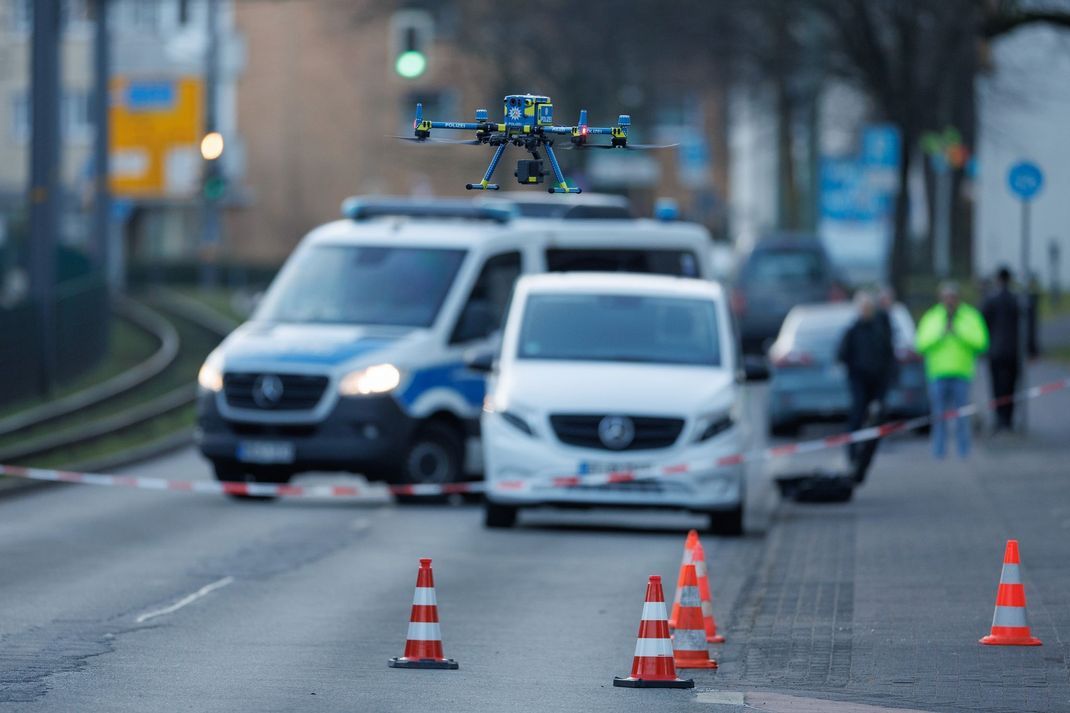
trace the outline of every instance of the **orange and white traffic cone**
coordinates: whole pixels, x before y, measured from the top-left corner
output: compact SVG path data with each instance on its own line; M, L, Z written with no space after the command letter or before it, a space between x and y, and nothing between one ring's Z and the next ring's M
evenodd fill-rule
M693 554L698 582L703 619L707 643L725 643L725 638L718 634L716 622L714 617L706 563L702 542L696 541Z
M661 577L657 575L650 575L648 583L642 617L639 629L631 674L628 678L614 677L613 685L619 687L650 688L694 688L694 680L684 680L677 677L667 619Z
M693 555L693 550L695 546L699 541L697 530L693 529L689 531L685 541L685 545L680 570L680 575L677 582L672 610L668 621L670 628L675 628L677 619L679 613L683 584L682 579L685 566L694 562Z
M717 662L710 658L707 644L699 593L699 586L695 564L687 564L682 567L681 579L683 583L677 625L672 636L674 663L677 668L696 668L713 669L718 667Z
M444 658L431 563L432 559L425 558L420 561L404 656L389 659L388 667L416 669L458 669L459 665L455 660Z
M1027 619L1024 586L1021 582L1019 567L1020 561L1017 540L1007 540L1004 559L990 634L979 640L981 644L991 645L1039 646L1043 643L1032 635Z

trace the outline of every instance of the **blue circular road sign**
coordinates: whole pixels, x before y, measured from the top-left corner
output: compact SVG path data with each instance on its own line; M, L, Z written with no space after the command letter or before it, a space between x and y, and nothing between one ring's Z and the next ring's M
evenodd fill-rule
M1023 200L1028 201L1037 195L1043 186L1043 173L1037 164L1027 161L1020 161L1011 167L1008 173L1008 184L1011 192Z

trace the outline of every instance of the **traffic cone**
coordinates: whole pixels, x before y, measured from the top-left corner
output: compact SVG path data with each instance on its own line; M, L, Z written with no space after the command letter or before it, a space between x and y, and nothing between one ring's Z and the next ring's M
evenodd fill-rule
M431 563L431 559L425 558L420 561L404 656L392 658L388 661L388 667L416 669L458 669L459 665L455 660L444 658Z
M991 645L1037 646L1043 644L1040 640L1032 636L1026 614L1026 599L1023 585L1021 582L1019 568L1020 560L1017 540L1008 540L1006 546L990 635L981 638L979 643Z
M695 564L687 564L682 567L681 579L683 583L681 601L676 628L672 636L674 660L676 668L699 668L712 669L717 668L717 662L710 658L707 644L699 593L699 586Z
M697 530L693 529L689 531L685 543L684 551L681 563L680 572L675 592L672 611L668 621L670 628L675 628L679 612L683 585L682 579L685 566L694 562L693 555L694 546L699 542Z
M700 542L696 542L693 552L700 596L701 606L707 643L725 643L725 638L717 633L717 626L713 613L706 561L705 560L704 549Z
M614 677L613 686L640 688L646 687L681 688L694 688L694 681L677 678L668 626L661 577L657 575L650 575L647 587L642 619L640 624L631 675L625 678Z

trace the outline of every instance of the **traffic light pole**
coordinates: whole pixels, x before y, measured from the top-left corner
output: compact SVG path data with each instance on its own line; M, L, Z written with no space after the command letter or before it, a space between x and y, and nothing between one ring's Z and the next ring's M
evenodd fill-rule
M110 256L111 248L111 198L109 184L109 88L110 70L108 12L110 0L95 0L95 30L93 51L94 69L93 109L95 126L94 161L94 197L93 230L96 262L107 285L112 287L111 260Z
M202 288L212 288L218 285L218 267L220 231L219 199L204 189L202 179L201 206L200 284ZM218 23L219 19L219 0L207 0L207 46L205 60L204 94L205 98L204 135L217 130L217 111L219 43ZM212 168L207 161L202 164L204 178L208 176L219 167ZM211 160L215 162L222 161L221 157Z
M32 137L30 169L30 241L29 252L31 295L36 313L40 366L39 391L47 395L54 385L56 362L55 284L56 276L58 214L60 206L58 187L59 155L61 138L59 120L59 0L38 0L33 4L32 65Z

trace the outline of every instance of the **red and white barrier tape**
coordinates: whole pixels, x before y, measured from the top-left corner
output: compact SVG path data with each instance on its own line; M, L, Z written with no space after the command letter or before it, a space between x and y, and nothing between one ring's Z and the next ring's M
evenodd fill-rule
M808 453L877 439L923 427L934 420L931 415L908 420L893 422L852 432L721 457L712 463L673 465L646 470L572 475L526 480L502 481L495 484L495 489L508 492L522 490L534 486L569 487L611 484L665 478L715 468ZM0 464L0 474L32 480L76 483L149 490L248 496L297 498L339 498L360 499L375 498L384 491L380 488L358 485L302 485L186 480L86 473ZM1070 388L1070 377L1025 389L1011 396L991 400L984 405L972 404L943 413L938 420L950 420L988 410L1009 402L1034 398ZM433 496L483 492L484 484L480 482L463 483L396 485L385 488L393 496Z
M578 474L496 482L493 489L505 492L517 492L540 486L559 487L594 486L671 478L673 476L789 456L806 454L887 437L921 428L935 420L932 414L908 420L891 422L859 430L796 443L772 446L764 449L727 455L713 461L694 464L683 463L645 469L593 474ZM1070 377L1032 387L1006 397L991 400L983 404L969 404L960 408L946 411L937 420L945 421L989 410L1010 402L1031 399L1070 388Z
M213 481L205 480L186 480L87 473L7 465L0 465L0 473L15 477L33 480L75 483L149 490L185 492L205 494L225 494L247 496L301 498L334 498L367 499L379 497L383 494L384 489L394 496L431 496L483 492L483 482L399 485L382 488L360 485L302 485Z

